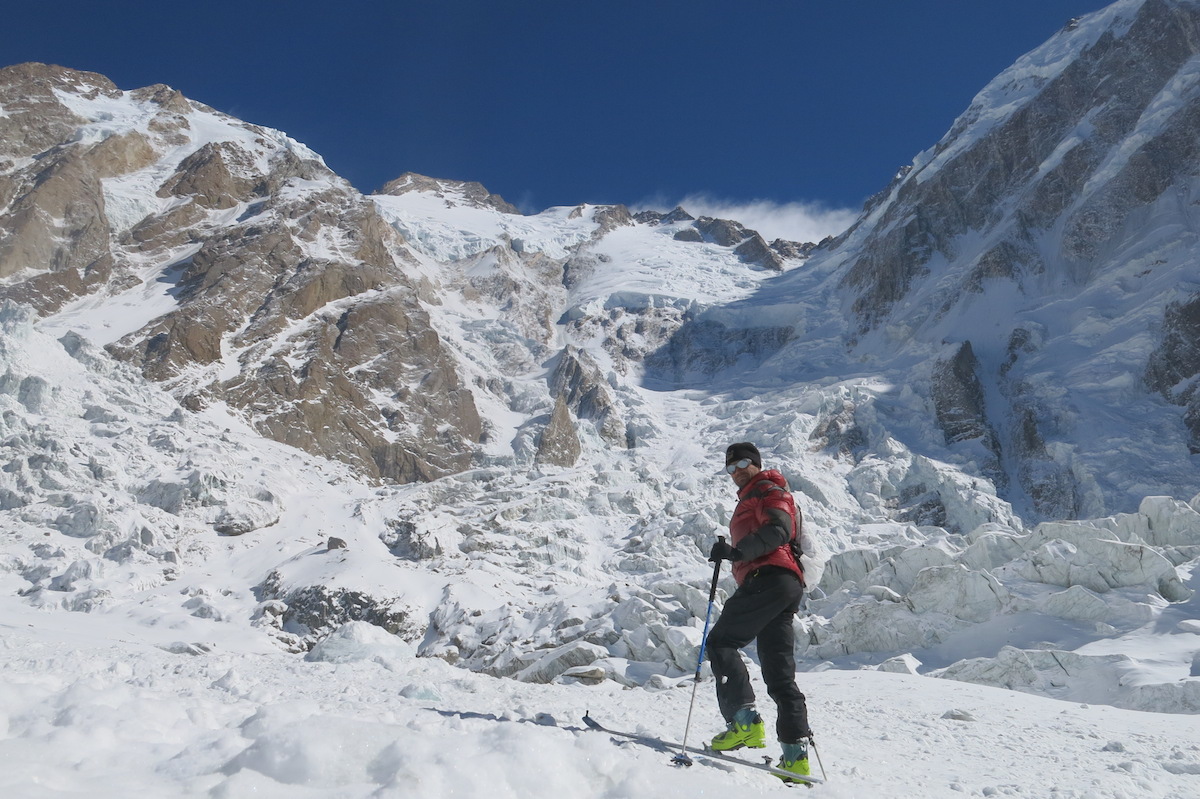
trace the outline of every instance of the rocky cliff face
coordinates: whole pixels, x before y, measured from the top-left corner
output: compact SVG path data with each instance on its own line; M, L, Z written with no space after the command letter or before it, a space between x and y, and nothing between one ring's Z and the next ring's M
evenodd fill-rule
M1129 404L1144 419L1161 413L1162 399L1188 407L1186 425L1170 432L1173 466L1146 465L1164 483L1184 463L1176 439L1184 435L1195 451L1197 412L1191 382L1199 370L1193 352L1189 313L1197 252L1195 215L1200 157L1195 131L1200 120L1200 6L1173 0L1125 0L1069 26L994 79L935 147L921 154L868 204L856 226L812 259L809 267L828 276L829 302L847 309L845 334L853 352L876 363L923 363L914 373L933 375L927 391L948 444L968 438L984 441L990 453L976 467L1037 519L1108 511L1134 502L1126 487L1096 483L1113 444L1090 431L1105 428L1118 440L1139 438L1112 409ZM977 386L961 367L937 367L945 343L973 348Z
M470 206L480 208L489 208L508 214L520 214L519 209L506 201L501 196L490 193L481 183L440 180L409 172L384 185L377 193L383 195L401 196L411 192L424 192L442 198L452 197L466 200Z
M119 298L132 313L105 326L98 342L170 389L193 411L219 401L240 409L263 435L348 464L370 479L404 482L428 480L466 469L512 447L517 457L564 463L577 457L576 421L594 427L606 446L626 447L631 440L600 363L559 340L562 317L585 338L601 327L620 370L638 369L645 329L638 307L615 327L611 309L571 308L570 288L605 268L604 240L634 225L691 225L687 212L637 220L621 205L551 210L553 235L543 240L544 224L523 223L519 210L479 184L405 174L366 198L327 168L320 157L281 133L232 119L161 85L124 92L102 76L39 63L0 69L0 297L31 305L44 314L71 314ZM736 269L782 268L786 258L803 258L804 244L772 250L757 233L732 222L704 219L705 236L694 245ZM511 377L536 371L558 357L536 396ZM437 227L445 209L468 215L447 229ZM667 334L681 323L678 313L652 322ZM512 430L496 418L515 414L523 418Z
M807 257L816 245L777 239L769 244L758 232L746 228L736 221L707 217L693 218L683 207L679 207L666 214L650 211L642 211L634 217L637 221L650 224L674 223L684 221L692 223L677 230L674 234L676 240L698 242L710 241L731 248L742 261L778 271L783 271L787 260Z
M934 368L930 389L937 421L949 446L965 442L975 442L982 450L979 467L982 474L992 480L1000 490L1007 488L1007 476L1000 467L1001 449L995 432L988 421L987 403L979 376L980 365L968 340L955 349L953 355L937 362Z
M1163 318L1161 340L1149 359L1145 375L1146 384L1169 401L1186 408L1185 422L1189 431L1189 449L1194 454L1200 454L1200 386L1196 377L1200 374L1200 295L1194 294L1187 298L1168 305Z
M1117 3L1086 29L1069 28L996 79L934 149L923 154L864 223L870 233L854 266L844 275L843 284L854 291L860 332L879 326L924 276L945 274L944 264L955 263L953 278L922 304L920 321L936 319L956 292L980 293L990 278L1015 282L1027 292L1046 292L1064 284L1083 285L1093 279L1115 247L1135 236L1145 213L1173 186L1182 190L1198 157L1194 131L1200 109L1195 97L1194 67L1200 11L1193 4L1162 0ZM973 247L962 239L970 231L986 241ZM1002 108L1005 99L1016 108Z
M7 278L28 268L52 277L32 280L21 295L45 308L56 308L71 297L109 278L113 267L109 246L110 233L104 217L104 203L99 180L136 156L146 142L133 134L103 147L73 147L68 144L76 129L87 122L56 99L59 92L69 92L100 101L120 94L114 85L103 76L35 65L22 65L6 69L0 84L0 101L7 112L0 119L0 139L6 143L0 159L0 208L4 208L5 235L0 241L0 277Z
M470 391L459 381L454 363L419 302L419 290L407 272L413 257L369 201L328 170L319 157L282 135L217 113L161 86L125 93L100 76L28 63L0 71L0 167L0 275L10 278L0 294L50 313L87 294L112 294L158 284L174 301L166 312L109 344L112 352L137 364L149 378L170 383L192 409L220 400L244 410L263 434L354 465L365 476L402 481L428 479L461 469L470 463L482 426Z

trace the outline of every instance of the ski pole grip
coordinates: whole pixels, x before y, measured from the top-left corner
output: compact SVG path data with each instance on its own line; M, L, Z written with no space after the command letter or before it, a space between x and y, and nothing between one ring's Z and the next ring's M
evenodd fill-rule
M719 558L714 564L713 578L711 583L709 600L710 604L715 600L717 586L720 575L721 561ZM718 536L718 540L723 543L726 541L725 536Z

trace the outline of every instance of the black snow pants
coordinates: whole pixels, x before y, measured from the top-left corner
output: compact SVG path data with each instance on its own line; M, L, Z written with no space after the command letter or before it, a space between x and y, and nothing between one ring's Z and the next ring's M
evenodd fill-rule
M714 676L719 707L726 722L731 722L738 709L755 704L755 696L739 650L756 640L759 659L768 693L778 707L776 726L778 740L785 743L797 743L809 737L806 700L796 684L793 619L799 607L804 587L794 573L780 567L768 566L753 572L726 602L718 620L710 632L707 647Z

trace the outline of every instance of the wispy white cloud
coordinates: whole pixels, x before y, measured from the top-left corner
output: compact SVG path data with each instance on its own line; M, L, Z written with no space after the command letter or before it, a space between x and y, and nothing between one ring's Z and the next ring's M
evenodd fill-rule
M706 216L734 220L758 232L769 242L777 238L801 242L817 242L831 235L836 235L846 230L858 217L859 210L831 208L815 202L799 202L781 203L765 200L739 201L725 200L705 194L691 194L678 201L669 201L661 197L646 200L636 205L637 209L668 211L680 205L693 216Z

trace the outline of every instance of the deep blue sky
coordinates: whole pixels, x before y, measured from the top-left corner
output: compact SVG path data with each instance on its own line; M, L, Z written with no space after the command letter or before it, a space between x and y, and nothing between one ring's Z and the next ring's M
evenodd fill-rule
M934 144L991 78L1075 17L1106 6L1103 0L613 0L440 0L381 2L284 0L192 3L64 1L10 4L0 16L0 65L37 60L105 74L124 90L164 82L191 97L250 122L281 129L321 153L331 168L367 192L406 171L480 182L530 212L558 204L670 201L698 192L729 201L803 202L856 209L920 151Z

